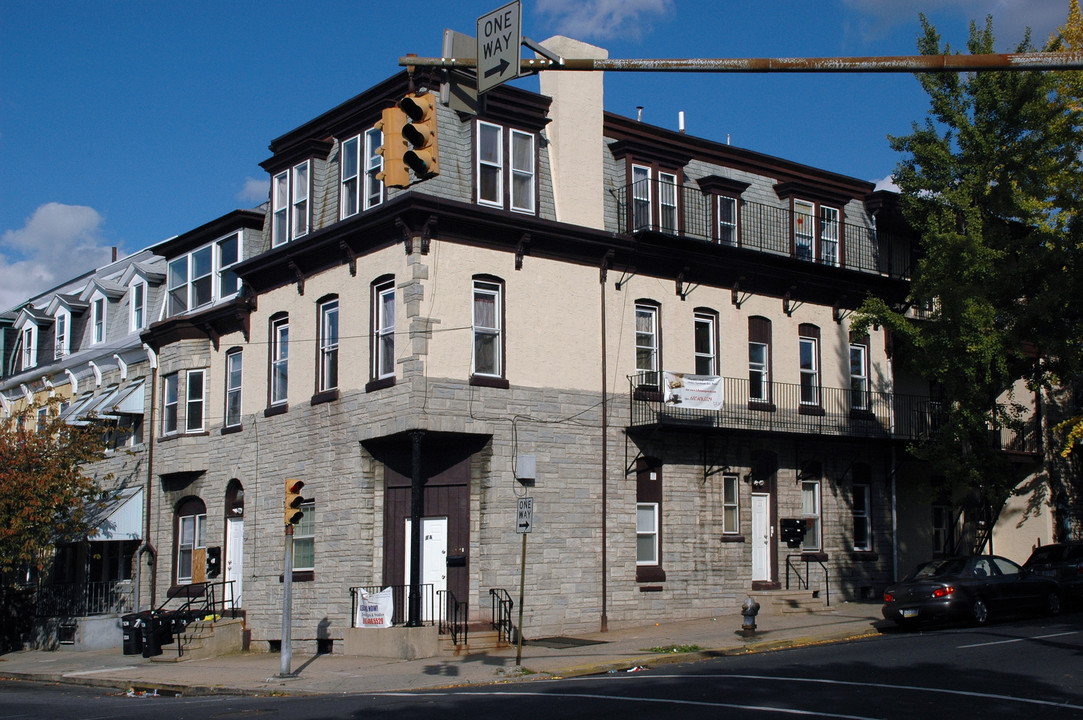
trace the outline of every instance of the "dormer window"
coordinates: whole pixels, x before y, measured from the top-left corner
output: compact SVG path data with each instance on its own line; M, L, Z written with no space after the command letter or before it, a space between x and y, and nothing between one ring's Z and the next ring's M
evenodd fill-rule
M290 169L279 173L273 177L272 195L273 205L272 228L272 245L277 246L306 235L309 231L310 161L306 160Z
M478 203L530 214L536 213L536 150L535 133L514 129L506 129L500 125L478 121L476 133L476 193ZM506 203L504 198L509 198L510 202Z
M147 284L140 279L138 279L129 286L129 296L130 332L137 332L141 330L145 327L146 312L146 294Z
M59 359L69 354L70 350L69 342L70 332L70 314L66 311L62 310L55 315L54 322L54 358Z
M212 247L208 245L169 262L168 271L169 316L180 314L213 302L213 262Z
M37 365L37 326L29 323L22 331L21 336L22 354L21 369L25 371L34 367Z
M99 344L104 342L106 338L107 306L105 298L100 296L92 300L92 344Z
M679 224L678 203L679 190L677 173L662 171L647 165L633 164L631 168L632 226L635 231L655 229L667 233L677 233Z
M218 298L223 299L236 294L240 286L240 279L231 268L241 260L241 236L239 232L229 235L215 242L216 252L218 283Z

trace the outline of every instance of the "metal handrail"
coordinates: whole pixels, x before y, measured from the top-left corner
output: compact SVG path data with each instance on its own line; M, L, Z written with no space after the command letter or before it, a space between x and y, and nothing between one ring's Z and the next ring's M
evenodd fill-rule
M508 592L502 588L491 588L489 592L491 603L491 625L498 633L498 639L502 642L511 642L515 630L512 621L512 613L514 602Z
M790 571L792 569L797 578L799 583L803 584L803 589L809 590L811 574L809 566L811 562L815 562L820 565L824 576L824 584L826 599L826 605L830 607L830 593L829 572L826 566L820 558L816 557L812 557L805 553L799 554L788 554L786 557L786 589L790 590ZM805 563L805 574L803 578L800 569L792 564L794 557Z
M356 586L349 588L351 599L351 627L356 627L356 618L359 599L359 590L371 594L377 593L389 587L392 589L393 606L392 619L392 625L405 625L407 611L406 598L409 585L395 585ZM420 585L422 596L423 614L422 623L432 625L437 621L433 618L434 601L434 586L430 583Z
M866 224L832 221L782 207L738 199L732 225L724 229L717 220L714 196L695 185L675 185L654 179L638 181L614 191L618 232L634 234L648 232L700 240L716 244L795 258L813 263L910 280L914 260L913 253L914 243L908 238L877 230L871 221Z
M468 606L466 602L458 602L451 590L441 590L436 592L439 600L438 605L440 609L439 634L450 634L453 643L457 645L468 643Z

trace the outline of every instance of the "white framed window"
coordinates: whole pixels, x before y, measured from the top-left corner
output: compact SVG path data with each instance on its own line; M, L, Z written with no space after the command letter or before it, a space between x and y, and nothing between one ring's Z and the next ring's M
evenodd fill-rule
M695 374L699 375L718 376L717 332L717 317L714 313L703 311L697 311L694 315L694 336Z
M393 279L373 286L373 366L372 371L374 380L395 376L394 340L395 322L395 292Z
M502 126L479 121L477 127L476 151L477 155L477 184L476 191L479 204L503 207L504 166L503 157Z
M473 284L473 374L502 377L502 330L501 326L503 309L502 296L502 285L495 281L475 280Z
M146 315L146 298L147 286L145 282L140 280L132 283L129 287L129 302L130 332L137 332L141 330L145 327Z
M870 405L868 357L868 348L863 344L856 343L849 346L851 401L851 408L857 410L870 410Z
M33 324L27 324L23 329L21 333L21 344L22 348L21 359L21 370L27 370L37 366L37 327Z
M657 386L659 382L660 361L659 360L660 350L658 320L659 308L653 305L635 304L635 333L636 367L640 384Z
M868 484L860 483L854 483L852 491L853 547L855 551L866 551L871 550L871 489Z
M271 323L271 352L270 405L280 405L287 402L288 380L288 353L289 331L288 318L278 318Z
M293 569L297 571L314 571L316 522L315 513L315 502L306 500L300 507L303 515L299 523L294 526L293 545L294 556Z
M639 502L637 506L636 521L636 534L637 546L636 561L637 565L660 565L659 548L659 503Z
M36 415L36 424L35 431L38 435L46 432L48 425L48 408L44 407L38 409Z
M99 344L104 342L107 336L107 305L105 297L98 297L92 301L92 344Z
M821 486L819 480L802 480L802 514L806 523L806 531L802 546L803 550L819 550L821 546Z
M70 314L65 310L61 310L56 315L54 319L54 359L60 359L70 353Z
M649 229L652 225L651 212L651 168L644 166L632 165L632 196L633 230Z
M381 130L372 128L365 132L365 169L364 192L364 206L366 210L381 204L384 198L384 183L377 177L383 170L384 164L383 156L375 151L382 145L383 137Z
M241 398L242 376L242 352L239 348L228 352L226 356L226 377L224 426L230 428L240 426L242 415Z
M205 553L205 530L206 514L204 513L181 515L178 519L177 578L179 584L191 584L196 574L196 556Z
M336 388L338 384L339 319L339 303L337 299L332 299L319 304L319 351L318 390L322 392Z
M678 227L678 210L677 201L678 195L677 178L675 174L658 172L659 219L659 224L662 232L675 233Z
M178 431L179 376L176 372L162 376L162 436L175 435Z
M717 199L718 240L720 244L733 246L737 244L737 198L719 195Z
M305 235L309 232L309 196L310 186L309 161L305 161L293 167L292 200L292 239L296 239Z
M838 266L839 262L839 209L821 205L819 209L820 239L819 259L821 263Z
M276 247L289 241L290 237L289 214L290 182L290 172L287 170L275 175L272 181L272 246Z
M795 251L797 259L814 261L814 253L813 242L815 235L815 206L812 202L794 199L793 204L793 219Z
M819 391L820 385L819 373L818 340L813 337L799 337L800 401L806 405L819 405L820 401Z
M204 431L205 421L205 370L188 370L186 377L186 433L197 433Z
M512 210L531 213L535 212L535 163L534 134L512 129L510 133L511 161L511 206Z
M340 156L340 195L339 199L340 211L340 219L348 218L358 213L360 209L360 158L361 136L359 135L343 141Z
M768 389L769 375L768 371L769 365L769 347L767 343L759 342L749 342L749 399L757 401L765 401L769 399Z
M169 300L168 314L170 317L193 310L212 303L214 299L214 257L211 245L207 245L170 261L168 267L167 289Z
M935 555L954 555L955 547L956 526L954 521L953 508L948 505L938 504L932 506L932 550Z
M218 286L217 299L223 299L235 295L240 287L240 279L231 268L240 262L242 253L241 240L241 233L235 232L215 241L216 255L216 270L218 278Z
M722 516L723 534L738 534L740 529L739 516L739 477L735 474L724 474L722 480Z

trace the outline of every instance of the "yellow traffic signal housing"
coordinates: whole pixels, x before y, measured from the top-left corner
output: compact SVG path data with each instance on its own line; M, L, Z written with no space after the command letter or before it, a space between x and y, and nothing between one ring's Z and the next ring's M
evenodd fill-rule
M439 174L437 123L437 107L436 98L433 93L415 94L405 96L399 103L399 107L409 120L402 129L402 136L408 147L403 156L404 163L419 179L427 179Z
M304 500L300 493L305 483L303 481L295 479L286 479L285 507L285 525L297 525L304 516L299 507L303 504Z
M383 158L383 170L374 176L388 187L404 188L409 186L411 181L408 168L404 162L403 156L407 148L406 142L403 138L403 130L407 120L405 113L398 108L388 108L383 110L381 119L373 126L382 132L382 144L375 152Z

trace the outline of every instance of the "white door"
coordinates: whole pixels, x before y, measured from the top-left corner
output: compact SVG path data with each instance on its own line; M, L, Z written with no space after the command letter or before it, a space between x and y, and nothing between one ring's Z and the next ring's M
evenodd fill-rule
M769 495L759 494L751 495L752 575L752 581L771 581L771 577L769 557L770 553L770 532L771 524L769 508Z
M447 589L447 571L446 566L448 517L422 518L421 585L431 584L434 588L431 598L427 593L423 593L423 621L434 620L432 603L436 603L439 592ZM410 581L411 568L412 522L408 517L405 521L405 575L404 584L408 586Z
M227 544L225 561L226 565L226 581L232 581L232 599L227 585L225 596L226 607L240 607L242 595L244 518L229 518L227 522Z

